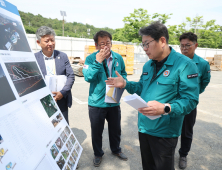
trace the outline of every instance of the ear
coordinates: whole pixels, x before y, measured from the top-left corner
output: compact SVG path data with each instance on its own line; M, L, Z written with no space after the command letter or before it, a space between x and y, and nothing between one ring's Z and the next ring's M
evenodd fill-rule
M40 41L38 40L36 41L39 46L40 46Z
M95 42L95 46L98 51L99 49L98 48L98 44L96 43Z
M198 46L198 43L195 44L195 50Z
M161 44L161 46L163 49L166 45L167 44L166 39L165 37L161 37L159 40Z

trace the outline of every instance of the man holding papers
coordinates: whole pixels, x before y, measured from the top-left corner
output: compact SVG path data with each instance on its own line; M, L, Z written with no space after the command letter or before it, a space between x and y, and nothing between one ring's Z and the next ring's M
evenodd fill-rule
M159 22L155 22L150 25L141 29L139 33L142 37L142 46L150 60L145 63L139 82L132 82L124 80L116 71L118 78L109 78L106 84L116 87L124 88L131 94L136 93L147 103L148 107L138 109L138 123L139 137L143 169L146 170L174 170L174 160L175 148L177 144L178 138L180 135L184 116L194 109L198 103L199 94L197 68L195 64L187 57L177 52L171 47L168 44L169 35L166 26ZM159 114L160 117L152 120L146 116L158 116Z
M121 128L120 124L121 118L121 112L120 108L119 103L116 103L117 95L114 91L118 89L110 89L106 88L105 80L109 77L117 77L115 71L118 71L121 76L125 79L127 75L125 71L125 65L121 55L116 53L111 50L112 44L112 38L111 34L105 31L98 31L94 37L95 45L98 51L90 55L86 59L85 64L83 70L84 77L86 81L90 83L89 95L88 100L89 116L91 124L91 128L92 142L94 153L94 158L93 160L94 166L99 166L102 160L104 153L102 149L102 135L104 127L105 119L107 120L108 124L109 138L110 144L110 148L113 154L117 156L123 160L127 160L127 158L122 152L120 147L121 133ZM106 94L108 94L108 98L105 99ZM122 90L119 91L122 92Z
M58 76L57 82L60 78L63 82L64 78L64 77L60 76L62 75L66 76L66 81L65 85L60 91L56 91L52 92L55 96L54 97L67 122L68 123L69 123L68 118L68 107L71 107L72 103L72 98L71 89L75 79L74 73L72 69L67 56L65 53L55 50L55 34L54 30L50 28L45 26L41 26L37 31L36 34L37 40L37 44L43 49L35 54L36 59L38 63L44 77L47 75L50 76Z

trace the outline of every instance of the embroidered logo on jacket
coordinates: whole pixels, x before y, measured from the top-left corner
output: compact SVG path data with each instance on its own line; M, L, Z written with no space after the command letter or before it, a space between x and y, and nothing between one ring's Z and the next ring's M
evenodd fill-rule
M165 72L164 70L163 76L165 77L169 76L170 72L171 71L167 70Z

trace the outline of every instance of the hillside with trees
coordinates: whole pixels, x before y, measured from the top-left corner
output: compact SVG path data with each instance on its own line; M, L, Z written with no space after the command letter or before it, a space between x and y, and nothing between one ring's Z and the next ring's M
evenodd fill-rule
M203 16L197 16L193 18L186 17L186 21L178 25L167 25L167 21L170 19L173 14L161 14L155 13L151 16L146 9L138 8L140 9L134 9L134 12L129 14L129 16L124 17L123 21L124 23L124 28L112 29L107 27L103 28L97 28L92 25L74 22L69 22L65 23L64 30L64 36L83 38L93 38L94 34L100 30L105 30L109 32L113 35L113 40L127 42L137 43L141 43L141 38L138 33L140 28L148 25L152 22L157 20L165 24L168 28L170 38L168 43L174 45L179 45L179 37L182 33L190 31L198 35L198 39L199 47L210 48L218 48L222 49L222 26L216 24L216 20L213 19L209 21L203 22ZM26 31L26 33L34 34L39 27L44 25L53 28L58 36L62 36L62 26L63 21L57 19L45 18L39 14L35 15L19 11L21 17ZM87 34L87 29L90 29L90 35Z
M62 36L63 32L62 30L63 22L62 20L47 18L44 17L39 14L38 15L34 15L31 13L27 13L20 11L19 11L22 21L26 31L26 33L33 34L35 34L37 29L41 26L48 26L54 29L56 33L57 36ZM92 25L74 22L73 23L69 22L68 22L64 24L64 36L74 37L83 38L93 38L93 35L100 30L105 30L111 33L111 34L115 33L115 30L110 28L104 27L106 28L97 28ZM90 35L87 34L87 29L90 29Z

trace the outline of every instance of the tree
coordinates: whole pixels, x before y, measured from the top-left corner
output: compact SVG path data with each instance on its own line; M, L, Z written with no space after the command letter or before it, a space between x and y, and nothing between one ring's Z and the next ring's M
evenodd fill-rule
M162 24L166 24L167 20L171 19L170 18L170 15L172 15L172 13L170 14L162 14L154 13L152 17L152 19L153 19L157 18L159 22L160 21Z
M134 13L130 13L130 16L124 17L123 22L125 23L124 28L116 30L116 33L113 35L115 40L122 41L124 40L125 41L136 43L137 43L141 42L141 38L139 35L139 29L147 25L151 22L150 15L148 15L147 10L145 10L141 8L137 9L134 9Z
M147 11L141 8L137 9L134 9L134 13L130 13L130 15L126 17L125 16L123 20L124 24L124 28L116 29L116 33L113 35L114 39L114 40L128 42L136 43L140 43L142 40L141 36L139 34L139 30L143 27L147 26L148 25L155 20L151 20L153 19L156 19L160 21L161 23L165 24L172 14L162 14L154 13L152 19L150 17L150 16Z

